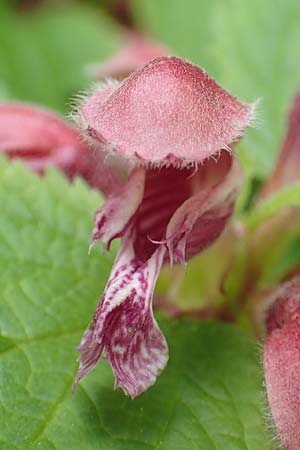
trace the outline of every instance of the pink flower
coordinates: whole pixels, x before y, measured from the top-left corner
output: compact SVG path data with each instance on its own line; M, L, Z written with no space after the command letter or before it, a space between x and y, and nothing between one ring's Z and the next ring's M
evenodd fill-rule
M264 368L267 393L272 416L274 420L278 434L285 450L298 450L300 441L300 278L294 278L293 280L284 284L275 291L274 298L274 304L268 314L267 321L267 335L264 347Z
M109 168L105 168L102 155L91 149L82 139L78 132L60 117L43 109L19 103L0 103L0 150L8 157L22 160L29 168L41 174L45 171L48 166L54 166L63 171L68 178L73 178L77 175L83 176L91 186L101 189L105 193L110 192L112 186L116 186L118 180Z
M78 115L78 122L83 131L97 142L100 150L113 160L122 161L129 174L123 185L109 197L103 207L96 212L92 244L101 239L105 248L109 249L111 241L117 237L122 237L122 243L108 282L91 324L86 332L78 349L80 353L80 365L74 385L95 366L103 351L111 365L116 379L115 387L121 387L126 394L134 398L154 383L158 375L165 368L168 358L167 343L153 316L152 307L153 292L162 264L182 263L207 247L220 235L233 211L235 201L240 189L242 178L239 164L231 149L232 143L242 134L253 117L254 106L242 103L225 91L201 69L183 60L173 57L162 57L152 61L123 82L109 85L105 88L97 91L83 102Z
M263 187L260 197L264 198L277 191L295 182L300 179L300 94L298 91L294 97L292 106L289 114L288 129L278 157L278 159L272 174Z
M132 31L124 33L124 44L118 52L111 58L102 64L97 64L90 67L89 71L92 77L96 79L110 78L111 77L119 79L124 78L154 58L168 54L169 52L166 48L152 40L144 36L141 33Z

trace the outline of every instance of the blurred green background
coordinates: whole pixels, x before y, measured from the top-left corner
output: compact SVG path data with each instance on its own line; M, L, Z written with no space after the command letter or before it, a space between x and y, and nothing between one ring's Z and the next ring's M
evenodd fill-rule
M248 174L253 179L262 179L271 169L285 129L285 118L292 96L299 84L300 74L299 46L300 42L300 0L184 0L79 0L75 1L59 0L0 0L0 100L23 100L43 105L66 114L71 97L88 87L92 81L89 77L87 68L91 64L104 62L122 46L124 26L136 28L167 46L172 54L187 58L205 68L220 84L245 101L261 100L257 120L240 149L240 153Z
M161 321L170 345L170 364L154 388L135 402L126 399L120 391L113 392L110 367L103 362L80 386L76 398L69 395L76 367L74 348L92 315L94 304L103 287L112 263L112 256L87 255L87 240L90 232L92 213L99 203L98 193L88 190L79 180L70 186L58 173L51 172L42 180L21 166L8 166L3 160L1 174L3 183L1 241L3 306L1 312L2 383L0 413L4 426L0 440L0 450L71 448L88 450L113 448L122 450L196 448L267 450L273 447L264 431L265 407L261 407L262 382L257 350L230 326L185 322L182 327ZM126 43L124 30L136 29L167 47L170 53L183 57L201 66L224 87L245 101L260 99L257 121L239 146L239 153L248 178L237 211L248 207L255 190L271 170L286 128L286 114L300 79L300 0L0 0L0 101L25 101L49 108L67 117L72 97L91 86L90 65L106 62ZM184 300L186 307L200 306L202 301L223 301L217 280L224 277L225 254L231 259L231 246L235 252L226 294L233 307L242 298L249 246L240 239L226 240L223 246L213 247L189 265L184 284L176 285L178 298ZM293 227L266 255L259 252L259 267L265 265L266 269L259 280L264 288L275 283L298 262L299 231ZM174 279L166 273L161 279L160 292L167 292ZM248 326L247 318L241 315L240 322Z

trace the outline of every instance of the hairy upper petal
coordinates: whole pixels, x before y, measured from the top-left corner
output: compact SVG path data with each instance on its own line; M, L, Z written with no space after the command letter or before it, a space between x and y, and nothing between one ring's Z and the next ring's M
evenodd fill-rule
M138 163L148 162L161 165L176 165L188 162L201 162L221 149L226 148L236 139L241 136L253 117L255 106L242 103L223 89L199 67L176 57L160 57L150 62L116 87L104 100L102 90L97 91L83 103L81 111L82 121L92 132L97 140L108 145L109 150L114 150L119 154Z

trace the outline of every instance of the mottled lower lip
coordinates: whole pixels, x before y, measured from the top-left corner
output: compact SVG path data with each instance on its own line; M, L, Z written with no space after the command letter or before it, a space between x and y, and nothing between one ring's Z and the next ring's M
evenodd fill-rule
M102 298L94 316L92 324L87 330L78 349L80 356L79 360L80 364L73 386L73 392L78 381L94 367L105 349L105 358L111 365L115 375L115 388L121 387L128 396L134 398L153 385L157 377L167 364L168 356L168 349L166 341L153 316L152 305L152 299L154 287L163 262L165 250L163 246L158 248L146 263L135 257L132 245L132 230L128 230L118 255Z
M105 290L100 300L91 325L87 330L78 349L80 365L74 385L97 364L98 360L105 350L105 358L111 365L115 375L115 387L121 387L126 394L134 398L150 387L167 363L168 351L166 342L154 319L152 309L152 297L158 275L163 264L174 263L183 263L209 245L220 235L233 211L233 206L241 184L241 171L235 157L227 152L223 152L219 159L208 161L197 169L177 169L173 167L156 169L135 168L127 179L95 214L95 224L93 232L92 245L101 240L105 248L109 249L111 241L117 237L122 237L121 247Z

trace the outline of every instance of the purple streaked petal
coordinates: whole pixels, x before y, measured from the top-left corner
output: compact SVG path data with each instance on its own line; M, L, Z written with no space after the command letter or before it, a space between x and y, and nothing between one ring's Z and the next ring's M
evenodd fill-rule
M166 341L153 316L152 305L153 291L163 262L166 249L162 245L158 247L148 261L142 262L135 257L131 230L128 230L113 268L112 273L91 325L86 332L78 349L80 353L80 366L74 382L74 390L78 381L94 367L105 349L106 354L105 359L110 362L115 376L115 387L121 387L128 396L134 398L153 385L157 377L166 365L168 358L168 350Z
M123 242L101 301L97 309L91 326L86 332L78 349L80 353L80 365L75 384L94 367L104 350L115 374L116 387L121 386L124 391L133 398L141 393L151 385L167 362L167 347L164 338L153 317L152 310L152 294L162 264L170 262L181 263L213 242L222 231L232 213L234 204L242 180L240 167L234 155L223 150L217 160L208 160L196 169L184 169L178 170L173 167L158 169L135 169L120 189L110 198L96 215L96 220L93 236L93 242L101 238L106 248L114 237L122 236Z

